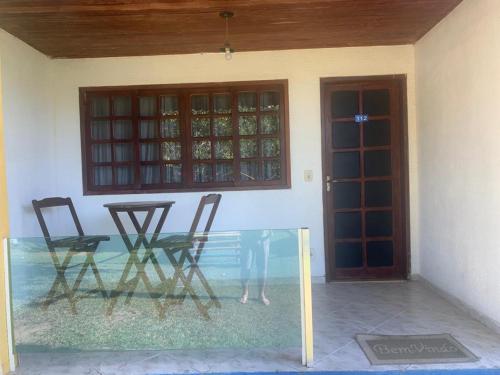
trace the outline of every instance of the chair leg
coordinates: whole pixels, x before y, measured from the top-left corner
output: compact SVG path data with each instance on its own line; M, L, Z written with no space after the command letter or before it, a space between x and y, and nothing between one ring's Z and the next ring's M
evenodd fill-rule
M64 259L62 264L59 263L59 259L55 253L51 251L51 255L57 274L56 278L53 283L50 289L44 302L43 306L46 310L50 304L54 302L54 298L58 287L61 283L64 292L62 296L67 298L70 305L70 308L73 314L77 315L76 307L76 303L74 297L74 291L70 288L65 276L65 273L70 262L73 256L73 251L70 249L67 253Z
M102 295L102 297L106 300L108 297L108 295L101 277L94 259L93 255L90 254L89 257L90 257L89 262L96 280L98 287L98 291L100 291Z

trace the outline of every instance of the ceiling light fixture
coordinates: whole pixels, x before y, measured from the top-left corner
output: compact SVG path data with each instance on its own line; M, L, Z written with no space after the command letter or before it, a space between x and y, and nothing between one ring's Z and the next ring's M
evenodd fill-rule
M231 48L228 38L229 30L229 18L233 17L234 13L229 11L224 11L219 14L220 16L221 17L225 19L225 40L223 48L220 49L221 52L224 52L226 61L227 60L231 60L232 58L232 54L235 50Z

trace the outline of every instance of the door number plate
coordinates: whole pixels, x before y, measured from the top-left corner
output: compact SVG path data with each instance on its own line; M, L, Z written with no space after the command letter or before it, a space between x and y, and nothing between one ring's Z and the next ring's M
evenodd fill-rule
M368 121L368 115L364 114L358 114L354 116L355 118L355 122L358 123Z

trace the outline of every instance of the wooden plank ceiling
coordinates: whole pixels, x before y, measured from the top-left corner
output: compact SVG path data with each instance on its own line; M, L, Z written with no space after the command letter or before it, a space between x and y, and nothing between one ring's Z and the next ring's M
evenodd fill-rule
M225 10L233 11L235 15L229 22L229 40L235 51L276 50L287 49L404 44L414 43L452 10L462 0L236 0L64 0L0 0L0 27L47 55L56 58L69 58L218 52L224 41L224 20L219 17L219 12Z

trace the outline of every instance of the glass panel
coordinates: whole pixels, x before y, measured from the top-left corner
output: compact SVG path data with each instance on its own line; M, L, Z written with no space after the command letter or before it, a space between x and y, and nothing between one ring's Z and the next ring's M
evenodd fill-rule
M366 213L366 237L381 237L392 236L392 230L393 226L392 217L392 211L371 211Z
M390 120L372 120L364 123L364 145L368 147L379 146L391 145Z
M361 208L361 184L358 182L337 182L333 184L334 209L354 208Z
M262 111L275 111L279 110L280 102L280 93L278 92L262 92L261 95L260 107Z
M179 113L178 104L178 100L177 96L174 96L167 95L163 96L160 96L160 110L162 115L178 115Z
M139 110L140 116L155 116L156 114L156 97L152 96L148 96L146 97L140 97L139 100Z
M333 117L352 117L356 114L359 114L359 100L358 91L336 91L332 93L331 100L331 108Z
M112 167L108 166L104 166L106 167L95 167L93 168L94 172L94 184L95 186L99 186L112 185Z
M259 178L259 163L256 161L241 161L240 164L240 177L242 181L249 181L258 180Z
M240 139L240 157L243 158L250 158L257 157L257 141L253 139Z
M131 120L115 120L117 121L113 121L113 135L114 139L122 140L125 139L131 139L133 135L132 122Z
M104 96L100 96L98 97L92 97L91 100L91 115L94 117L100 117L109 116L110 112L109 105L109 98Z
M361 212L337 212L335 215L335 235L336 239L361 238Z
M203 163L204 164L194 164L193 167L193 181L196 183L212 182L212 165Z
M193 118L192 121L192 136L195 137L206 137L210 136L210 119L208 118Z
M261 134L278 134L279 132L279 116L277 115L261 115L260 120L261 129L260 127Z
M213 105L214 113L231 113L231 95L229 94L215 94L213 97Z
M388 267L393 266L394 262L393 261L394 256L393 251L393 241L368 241L366 245L367 259L367 263L368 267Z
M157 130L156 121L154 120L140 120L140 138L144 139L157 138Z
M263 163L263 176L264 180L279 180L281 177L281 165L279 160L265 160Z
M333 176L336 178L360 178L360 159L359 152L338 152L334 153L333 160Z
M130 116L132 111L131 110L131 97L127 96L116 96L114 97L113 98L113 112L115 116Z
M164 182L167 183L181 183L182 181L182 164L167 164L165 165L164 166Z
M383 89L381 90L369 90L363 91L363 113L374 116L379 115L390 115L390 99L389 90Z
M242 135L255 135L257 132L257 123L256 116L239 116L239 134Z
M181 143L179 142L163 142L162 145L162 156L163 160L167 161L174 160L180 160L181 158Z
M233 144L232 140L226 140L222 141L216 141L215 144L215 158L218 159L233 159Z
M110 139L110 124L108 120L93 120L91 126L91 138L95 140L106 140Z
M213 131L215 136L231 136L232 134L232 126L231 117L218 117L213 119Z
M216 163L216 181L219 182L226 182L233 181L234 177L233 176L233 165L230 163Z
M114 145L115 159L115 161L120 162L132 161L134 158L134 153L133 144L127 143L118 143Z
M143 161L155 161L159 160L159 145L156 143L141 143L140 146L140 160Z
M120 166L115 168L115 173L116 183L119 185L130 185L134 183L134 168L129 166Z
M193 158L196 159L200 159L204 160L213 158L212 157L211 148L211 142L207 140L202 140L204 141L197 141L193 142L192 146L192 150Z
M351 242L349 243L337 243L335 246L335 264L336 268L358 268L363 267L363 251L361 242Z
M336 148L356 148L360 146L360 129L358 124L354 122L333 122L333 146Z
M209 104L209 96L207 95L195 95L191 96L191 106L192 114L195 115L209 114L210 113Z
M141 166L141 180L142 184L159 184L160 182L160 166L156 165L148 165L144 166Z
M111 145L109 144L93 144L92 147L92 158L93 162L99 162L97 163L107 162L112 162Z
M257 107L257 94L254 92L242 92L238 94L238 111L241 112L255 112Z
M391 163L391 151L385 150L380 151L367 151L364 153L365 167L365 177L384 176L389 176L392 174Z
M179 124L178 119L162 119L160 123L160 129L161 137L164 138L175 138L179 137L180 134L179 129Z
M262 156L265 157L272 157L279 156L280 154L280 143L279 139L275 138L269 138L261 140L262 144L261 143L262 151Z
M387 207L392 205L392 181L367 181L365 184L365 205L368 207Z

